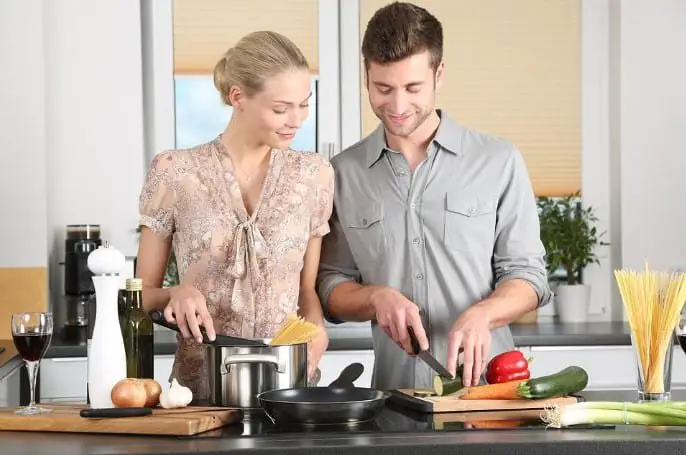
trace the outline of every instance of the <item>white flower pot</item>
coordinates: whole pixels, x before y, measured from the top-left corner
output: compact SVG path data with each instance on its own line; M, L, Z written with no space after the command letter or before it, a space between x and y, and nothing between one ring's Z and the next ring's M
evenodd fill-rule
M556 310L559 317L559 322L574 323L587 322L590 303L590 293L591 289L589 285L585 285L579 284L575 285L559 284L555 297Z

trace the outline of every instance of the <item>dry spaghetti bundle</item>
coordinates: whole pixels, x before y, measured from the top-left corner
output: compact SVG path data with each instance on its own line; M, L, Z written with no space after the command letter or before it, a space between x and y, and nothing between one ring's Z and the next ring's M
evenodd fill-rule
M664 393L664 365L669 344L673 342L673 333L679 321L681 311L686 299L686 273L667 273L651 271L646 263L645 271L639 272L628 270L616 270L614 273L631 328L634 346L640 366L639 371L646 393Z
M317 325L305 320L301 317L296 315L290 315L282 327L272 339L269 344L273 346L276 345L288 345L304 343L308 342L317 335L319 328Z

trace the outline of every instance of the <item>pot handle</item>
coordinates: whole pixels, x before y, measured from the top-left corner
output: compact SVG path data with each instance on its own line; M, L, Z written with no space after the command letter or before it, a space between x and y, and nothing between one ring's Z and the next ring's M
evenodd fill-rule
M229 355L224 358L223 364L221 370L221 374L228 374L231 364L248 363L265 363L272 364L276 367L276 371L280 373L285 373L285 366L279 362L277 357L275 355L261 354L236 354L234 355Z

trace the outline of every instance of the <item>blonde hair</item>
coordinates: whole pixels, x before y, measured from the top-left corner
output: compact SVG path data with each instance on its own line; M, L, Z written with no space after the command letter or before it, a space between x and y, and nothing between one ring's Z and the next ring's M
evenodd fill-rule
M235 85L239 86L245 93L249 97L262 90L267 79L290 69L309 69L308 62L298 47L288 38L278 33L271 31L256 31L245 36L238 41L234 47L230 48L216 64L214 70L214 83L225 104L231 105L229 95L231 87Z

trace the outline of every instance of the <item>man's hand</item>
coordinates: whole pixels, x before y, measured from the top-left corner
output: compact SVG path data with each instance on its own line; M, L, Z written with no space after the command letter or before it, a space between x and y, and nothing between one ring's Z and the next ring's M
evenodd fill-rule
M488 308L477 304L464 311L455 322L448 337L447 369L451 374L455 375L457 369L459 353L463 352L463 383L465 387L478 385L481 374L488 361L488 357L491 341L491 321Z
M421 350L427 350L429 343L419 315L419 309L416 304L409 300L397 290L389 288L381 288L375 292L371 300L374 308L377 322L381 329L403 349L410 355L414 355L407 327L412 326Z

